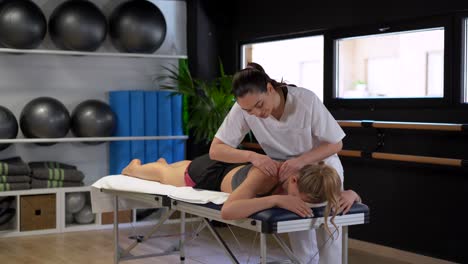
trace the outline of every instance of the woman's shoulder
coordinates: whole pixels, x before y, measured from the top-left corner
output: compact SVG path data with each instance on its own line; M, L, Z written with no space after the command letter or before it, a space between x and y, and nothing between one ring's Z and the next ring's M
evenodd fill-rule
M293 96L301 98L304 97L309 98L313 97L317 97L317 95L312 91L308 89L301 87L291 86L287 86L288 89L288 93L293 95Z
M288 86L288 95L292 103L296 105L302 105L306 107L306 108L310 108L310 105L318 100L320 100L314 92L305 88L301 87Z

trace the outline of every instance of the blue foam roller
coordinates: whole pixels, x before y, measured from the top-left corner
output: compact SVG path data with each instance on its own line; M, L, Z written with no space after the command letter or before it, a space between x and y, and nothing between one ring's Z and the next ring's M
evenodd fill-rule
M158 134L158 91L146 91L144 95L145 97L145 136L157 136ZM159 155L158 150L158 146L159 142L156 140L149 140L145 142L145 158L146 162L151 162L157 160Z
M117 119L117 124L115 132L115 136L130 136L130 91L110 91L109 94L109 104L111 108L116 115ZM131 158L130 149L130 141L114 141L109 144L109 174L120 174L123 168L127 165Z
M175 95L171 97L172 101L172 129L173 135L183 135L183 120L182 111L183 113L182 95ZM185 140L173 140L173 162L184 160L185 158Z
M158 131L160 136L169 136L173 135L172 130L172 114L171 92L167 91L159 91L158 98ZM173 144L172 140L160 140L158 149L159 157L165 158L168 163L173 163Z
M145 136L145 114L144 95L144 91L130 91L130 117L131 123L130 130L131 136ZM140 159L143 164L146 163L145 158L145 142L141 140L135 140L131 142L131 159Z

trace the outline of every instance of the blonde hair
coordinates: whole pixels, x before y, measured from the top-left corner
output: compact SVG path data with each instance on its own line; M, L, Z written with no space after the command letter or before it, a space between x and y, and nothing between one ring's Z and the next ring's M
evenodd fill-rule
M325 222L328 223L328 218L331 214L332 216L330 221L337 230L337 227L334 220L339 208L339 201L342 183L337 171L333 168L327 165L322 160L318 164L308 165L304 166L300 171L298 178L298 186L299 192L308 195L312 203L320 203L327 202L324 215ZM327 223L325 224L325 228L330 235L332 235Z

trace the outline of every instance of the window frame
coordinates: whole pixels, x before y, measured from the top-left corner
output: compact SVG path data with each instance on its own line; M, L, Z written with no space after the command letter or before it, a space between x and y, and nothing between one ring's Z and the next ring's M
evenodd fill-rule
M401 20L396 22L376 24L367 26L354 27L331 30L326 33L324 39L324 61L325 65L324 72L324 101L326 105L332 108L367 108L372 111L378 108L409 108L446 107L453 104L454 100L453 95L453 58L454 50L453 35L454 29L452 17L445 16L439 17L421 18L409 20ZM365 98L361 99L353 98L336 98L336 89L335 70L337 66L335 63L336 59L336 48L335 41L339 39L351 37L362 37L372 35L402 32L416 30L430 29L431 28L444 28L444 96L441 98L380 98L376 99Z
M239 41L237 45L237 50L238 54L236 55L237 59L237 69L240 70L242 69L243 53L243 46L246 45L258 44L267 42L280 41L290 40L298 38L311 37L318 36L322 36L324 40L324 47L323 70L325 73L325 36L326 32L323 28L319 30L316 30L300 32L296 33L288 34L275 35L271 36L262 37Z
M454 38L454 58L460 58L457 60L455 60L454 75L454 87L458 87L458 91L454 93L454 101L459 108L466 109L468 108L468 99L465 103L465 99L468 93L468 74L465 75L466 68L468 68L468 47L465 50L465 46L468 46L468 16L468 12L458 12L455 17ZM465 20L467 20L467 24L465 24Z

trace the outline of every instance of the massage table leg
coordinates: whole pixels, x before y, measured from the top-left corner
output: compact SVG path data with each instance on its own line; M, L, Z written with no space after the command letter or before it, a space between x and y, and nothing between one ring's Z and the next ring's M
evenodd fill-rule
M348 262L348 226L342 226L342 264L347 264Z
M232 263L239 264L238 260L236 258L233 254L232 252L221 237L212 224L207 218L203 218L203 220L205 224L211 232L213 236L214 236L225 252L225 253L230 259Z
M180 263L183 264L185 260L185 253L184 249L185 241L185 215L186 217L185 212L181 212L180 215L181 227L180 225L181 230L180 231L181 233L179 250L180 252Z
M145 235L141 238L138 238L131 244L122 252L119 255L123 257L129 254L131 250L135 247L140 243L147 241L152 235L158 231L158 230L164 223L175 211L176 210L171 209L163 215L161 217L158 221L158 223Z
M158 231L158 230L164 223L176 210L172 209L168 210L165 214L161 216L157 223L146 235L142 236L136 236L136 240L131 244L124 250L121 249L119 245L119 223L118 219L119 201L118 195L114 195L113 227L114 245L114 263L117 264L122 260L126 260L143 258L147 257L167 255L168 252L159 253L155 254L149 254L141 256L131 256L130 251L134 248L140 243L147 241L152 235ZM182 254L181 256L186 256Z
M117 264L119 263L120 256L119 241L118 213L118 197L116 194L114 197L114 210L113 214L114 224L113 230L114 234L114 263Z
M267 255L266 238L266 234L264 233L260 233L260 263L262 264L266 264L267 259Z

